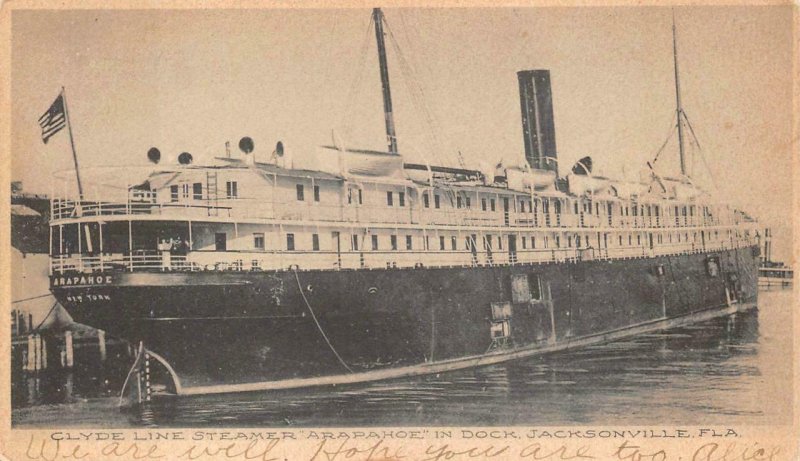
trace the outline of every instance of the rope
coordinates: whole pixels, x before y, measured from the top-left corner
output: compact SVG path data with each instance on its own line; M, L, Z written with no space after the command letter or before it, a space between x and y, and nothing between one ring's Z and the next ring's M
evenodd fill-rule
M37 326L32 330L30 331L34 332L38 332L44 323L54 311L57 305L58 305L58 301L56 301L51 307L47 314Z
M331 39L328 41L328 45L325 56L333 56L334 50L334 40L338 22L338 17L341 11L337 9L331 14L331 18L332 22L331 29L327 36ZM325 71L323 77L323 83L327 85L332 83L331 77L332 71L333 66L326 66ZM336 107L333 108L335 111ZM275 153L273 151L273 156Z
M124 394L125 391L130 378L133 372L136 368L139 363L140 359L144 352L143 342L140 342L138 352L133 364L127 375L120 392L119 403L118 401L118 406L122 406L123 402Z
M711 183L715 190L719 193L719 188L716 182L714 175L707 162L702 148L691 124L686 114L682 112L684 119L685 120L698 151L703 164L709 176Z
M316 326L330 349L344 368L351 373L353 373L353 371L344 361L335 349L321 326L310 304L305 295L295 266L291 266L293 270L300 294L306 305Z
M388 33L389 41L393 48L398 59L400 69L403 76L403 81L408 91L413 106L421 113L424 118L424 128L427 128L424 132L429 139L431 151L431 155L441 163L442 161L438 153L443 150L440 142L436 134L438 127L435 119L426 103L427 99L422 85L416 77L416 73L412 64L407 60L393 31L388 22L384 19L384 23ZM429 161L426 155L422 154L426 161ZM404 18L401 16L404 27L405 25ZM409 40L409 48L411 48L411 40Z
M30 297L12 301L12 304L15 304L24 302L32 300L51 296L51 293L47 293L41 295Z
M367 59L367 51L370 40L370 36L373 29L373 22L371 16L368 22L363 41L358 53L359 62L356 66L356 74L347 93L347 98L341 116L340 124L343 128L343 134L348 140L352 134L352 121L356 97L360 94L361 84L365 70Z
M690 132L698 149L702 149L700 145L699 141L695 133L686 113L682 111L681 113L687 125L690 130Z
M668 134L664 142L658 150L653 159L652 164L655 165L660 155L663 151L667 144L672 138L674 134L677 129L677 124L672 124Z

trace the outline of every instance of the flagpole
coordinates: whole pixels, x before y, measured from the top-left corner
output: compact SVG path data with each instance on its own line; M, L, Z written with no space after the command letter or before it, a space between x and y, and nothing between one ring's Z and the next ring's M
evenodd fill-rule
M84 198L83 190L80 176L77 156L71 126L71 124L68 113L67 102L65 93L65 89L62 85L61 95L63 100L66 123L68 128L70 143L72 151L76 175L80 201L82 202Z

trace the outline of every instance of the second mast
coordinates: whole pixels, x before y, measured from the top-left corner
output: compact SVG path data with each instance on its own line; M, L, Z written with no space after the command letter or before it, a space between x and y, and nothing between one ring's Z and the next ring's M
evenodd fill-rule
M383 14L380 8L373 8L373 15L377 44L384 105L385 123L389 154L398 155L397 141L394 124L387 60L384 38L383 21Z

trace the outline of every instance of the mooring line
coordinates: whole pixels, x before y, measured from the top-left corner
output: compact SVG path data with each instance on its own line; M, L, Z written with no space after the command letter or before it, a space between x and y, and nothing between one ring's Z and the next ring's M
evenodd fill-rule
M16 300L12 300L12 304L16 304L28 301L42 298L51 296L53 295L49 292L44 294L30 297Z
M138 350L134 362L125 379L121 390L119 399L118 406L122 406L124 397L124 394L131 376L136 368L139 364L141 357L144 353L144 349L143 342L140 342Z
M34 333L38 332L45 322L55 310L59 303L56 301L51 307L47 314L31 332L35 332Z
M354 373L352 369L348 366L335 349L321 326L310 304L305 295L295 266L291 266L297 282L298 289L319 331L326 342L330 349L344 368L351 373Z

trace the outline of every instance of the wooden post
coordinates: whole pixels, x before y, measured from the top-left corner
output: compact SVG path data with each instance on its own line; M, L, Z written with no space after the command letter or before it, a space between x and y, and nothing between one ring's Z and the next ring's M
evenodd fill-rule
M554 307L551 293L550 288L550 284L548 281L545 286L546 288L546 296L549 313L550 315L551 333L550 344L556 344L557 340L557 335L556 324L554 316Z
M141 372L137 370L136 374L137 394L137 404L141 404L142 400L142 396L141 381L142 377L141 376Z
M67 330L64 334L65 342L65 367L69 368L73 367L74 363L73 338L72 331Z
M105 336L105 332L102 330L97 330L98 345L100 356L101 362L105 362L107 354Z
M27 371L34 371L35 365L35 359L36 355L35 350L35 344L34 335L27 335L27 360L24 369Z
M39 339L40 361L40 365L39 369L43 370L47 368L47 357L46 340L41 335L37 335Z
M41 345L40 338L38 334L32 335L33 341L33 364L31 368L32 371L37 371L41 369Z

